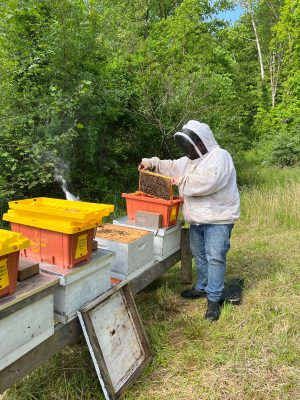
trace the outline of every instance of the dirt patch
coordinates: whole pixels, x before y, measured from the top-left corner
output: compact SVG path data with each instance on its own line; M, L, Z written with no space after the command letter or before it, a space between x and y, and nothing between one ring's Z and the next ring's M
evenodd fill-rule
M98 228L96 232L96 237L102 238L107 240L111 240L119 242L128 243L132 242L136 240L149 234L149 231L139 229L123 227L121 226L111 224L107 224Z

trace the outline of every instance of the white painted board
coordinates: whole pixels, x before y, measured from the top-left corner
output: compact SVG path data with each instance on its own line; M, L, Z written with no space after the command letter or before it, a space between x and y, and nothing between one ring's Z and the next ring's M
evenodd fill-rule
M135 380L150 359L150 351L148 342L127 282L113 288L105 296L101 296L90 304L81 309L78 314L91 355L106 399L119 399L127 386Z
M28 305L0 320L0 371L28 352L52 335L54 334L53 307L53 294L49 294L41 299L34 301Z

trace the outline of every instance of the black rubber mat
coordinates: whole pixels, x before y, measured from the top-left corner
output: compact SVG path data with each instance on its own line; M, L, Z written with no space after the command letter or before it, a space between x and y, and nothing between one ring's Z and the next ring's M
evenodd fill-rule
M240 277L236 277L238 278L231 278L226 284L223 290L223 292L220 300L220 304L227 303L234 305L239 305L241 302L242 298L242 294L244 286L244 279Z

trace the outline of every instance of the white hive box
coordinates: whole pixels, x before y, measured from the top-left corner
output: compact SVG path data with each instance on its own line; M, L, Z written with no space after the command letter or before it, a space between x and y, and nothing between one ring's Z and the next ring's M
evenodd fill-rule
M164 228L155 229L143 227L136 225L134 221L128 220L128 217L123 217L117 220L113 220L113 224L123 226L130 227L134 227L140 229L144 229L153 232L154 236L154 259L160 261L165 259L180 249L181 235L181 228L182 224L179 220L176 225L170 227Z
M60 285L54 292L54 316L56 321L66 323L77 316L77 311L85 304L107 291L111 287L110 280L110 271L112 262L115 256L114 252L103 250L98 250L92 254L91 259L87 262L80 264L71 269L67 269L44 263L40 263L40 267L43 271L58 277Z
M105 224L102 228L98 228L96 234L95 239L97 240L99 248L107 249L115 252L116 256L111 267L111 272L125 277L129 275L144 266L152 264L154 261L154 234L148 230L127 227L110 224Z
M18 283L16 291L12 296L0 298L0 370L2 370L47 339L49 337L54 334L53 301L53 293L58 283L58 279L46 274L42 273L22 282Z

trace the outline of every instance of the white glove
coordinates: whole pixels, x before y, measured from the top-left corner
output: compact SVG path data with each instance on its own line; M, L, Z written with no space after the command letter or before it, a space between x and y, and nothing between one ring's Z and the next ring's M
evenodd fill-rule
M151 159L145 158L144 157L139 165L138 169L141 170L148 170L152 168L152 166L150 160Z

